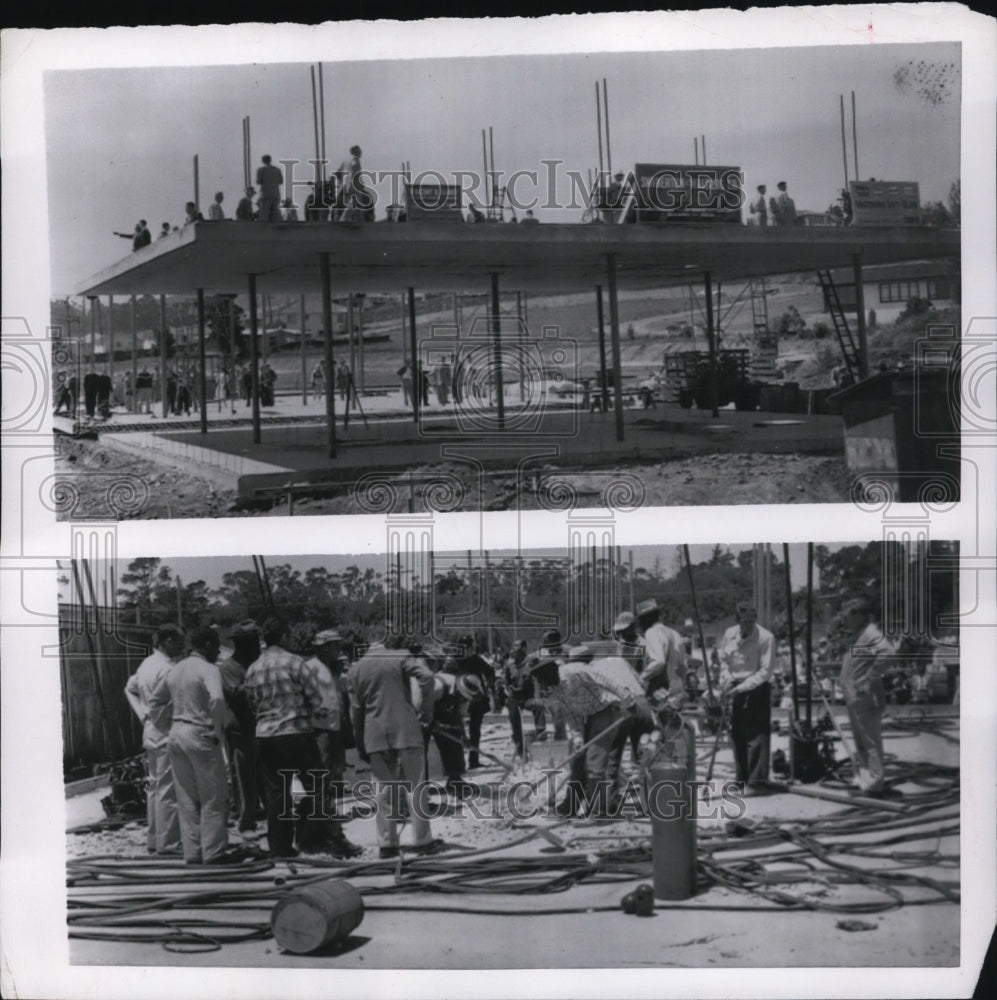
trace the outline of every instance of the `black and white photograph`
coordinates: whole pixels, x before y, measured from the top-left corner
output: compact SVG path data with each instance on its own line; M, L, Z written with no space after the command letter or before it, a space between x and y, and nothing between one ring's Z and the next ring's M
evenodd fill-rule
M488 17L331 11L325 24L259 22L195 25L1 30L0 149L3 159L2 402L0 994L36 1000L390 998L983 997L997 913L997 674L992 669L997 623L997 21L952 3Z
M961 321L961 45L942 41L878 46L567 54L51 71L43 80L54 347L52 391L59 517L94 519L369 513L366 477L373 469L405 481L407 507L432 510L438 475L453 483L450 510L544 509L535 475L554 467L600 503L589 472L617 471L640 479L646 506L849 502L881 482L904 502L935 494L959 499L959 336Z
M72 963L365 968L586 968L769 966L775 939L785 966L956 965L959 959L960 815L959 545L948 542L640 546L626 549L583 544L559 550L449 553L421 549L399 531L392 551L375 556L322 555L77 561L60 566L60 637L67 817L68 933ZM662 933L678 918L681 934Z

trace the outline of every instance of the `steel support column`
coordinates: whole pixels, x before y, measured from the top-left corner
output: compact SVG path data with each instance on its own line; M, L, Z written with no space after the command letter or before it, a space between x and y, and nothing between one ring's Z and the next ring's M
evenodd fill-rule
M327 456L331 459L337 458L337 443L335 423L335 398L336 394L333 343L333 320L330 263L330 256L328 252L321 252L319 256L321 273L325 372L325 390L328 442Z
M199 387L200 432L205 435L208 431L207 414L207 405L206 390L207 386L206 371L205 318L204 288L198 288L197 293L198 328Z
M493 378L497 407L497 427L499 431L503 431L505 427L504 389L502 367L501 336L501 325L498 274L493 272L491 276L491 313L493 340L493 361L494 373Z
M862 269L862 255L857 252L852 255L856 305L856 314L858 342L859 379L865 379L869 377L869 358L864 301L864 293Z
M251 273L248 277L249 290L250 346L252 428L253 432L253 443L258 445L261 441L260 402L260 379L259 364L260 358L257 301L256 275Z
M625 430L623 405L620 338L618 308L616 269L616 254L607 254L607 288L609 299L610 329L613 370L614 408L617 442L625 441Z

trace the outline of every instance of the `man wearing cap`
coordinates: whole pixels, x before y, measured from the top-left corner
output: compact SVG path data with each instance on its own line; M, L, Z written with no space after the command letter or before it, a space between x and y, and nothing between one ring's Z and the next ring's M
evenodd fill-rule
M564 799L554 807L558 816L575 816L584 805L587 815L604 815L610 812L615 792L622 750L626 740L626 724L630 717L629 711L637 696L614 681L593 674L589 647L581 646L572 649L569 662L561 664L549 656L538 661L533 670L546 705L560 710L574 734L582 744L589 744L584 752L573 757Z
M125 689L126 698L142 725L148 779L147 798L148 853L169 854L180 853L181 838L175 784L167 744L173 713L169 703L154 711L150 705L150 698L160 681L172 671L177 660L184 653L185 635L177 625L167 624L157 628L154 640L154 651L142 661L135 674L130 677Z
M756 624L757 614L752 602L742 602L737 605L738 624L726 630L719 643L718 652L721 666L720 679L721 695L730 698L730 735L734 750L736 780L745 784L746 794L763 792L768 781L771 722L771 679L775 650L775 641L772 633Z
M261 650L259 625L252 619L245 619L237 624L229 635L233 645L233 654L218 664L225 701L225 738L229 759L232 805L237 817L238 831L244 834L256 830L257 807L260 797L257 780L257 750L255 736L255 721L244 686L247 668L259 657Z
M330 788L335 789L344 779L346 767L346 752L350 725L348 720L345 670L346 660L343 651L343 638L336 628L319 631L312 640L315 655L306 661L306 665L313 675L320 694L320 704L311 717L322 767L329 772Z
M660 620L660 609L654 598L639 603L637 609L637 626L640 633L644 661L640 677L649 696L654 696L660 701L663 697L669 707L676 709L680 708L685 698L684 676L685 672L684 644L681 636L674 630L664 625Z
M509 654L503 664L502 674L499 684L506 701L512 737L517 755L522 756L524 751L522 720L522 710L528 707L532 710L536 733L546 733L546 718L542 702L538 698L535 684L530 667L532 663L527 654L527 646L525 640L520 639L515 641Z
M432 723L434 678L424 659L416 653L410 637L389 634L383 643L372 644L364 655L348 671L348 686L358 753L363 760L369 761L377 785L375 818L381 859L399 855L398 803L392 793L411 790L425 781L423 739L423 729ZM414 843L408 850L417 853L434 853L446 845L433 839L429 819L421 809L410 809Z
M289 628L281 618L270 617L262 625L262 635L266 648L248 670L245 683L250 702L256 714L256 736L267 799L267 827L271 857L295 857L295 825L291 786L292 773L296 771L303 786L312 790L300 804L300 820L297 825L298 850L322 850L343 858L355 856L363 850L348 840L338 824L330 821L327 783L321 774L319 754L312 728L312 717L321 705L321 693L314 675L303 659L284 648Z
M482 721L490 706L490 694L495 682L495 672L491 665L475 651L475 641L473 635L464 635L458 640L460 651L453 661L453 672L457 680L458 690L467 704L468 748L468 765L471 769L480 767L479 752Z
M228 788L223 746L225 704L220 675L215 663L220 649L220 639L212 628L199 628L191 636L191 653L160 677L149 699L151 712L172 708L172 720L167 743L176 788L183 856L187 864L219 864L242 860L239 855L228 852L227 820Z

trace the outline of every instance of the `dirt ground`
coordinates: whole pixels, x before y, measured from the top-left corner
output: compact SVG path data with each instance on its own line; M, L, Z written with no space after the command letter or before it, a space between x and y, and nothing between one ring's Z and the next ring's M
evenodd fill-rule
M117 450L95 441L57 438L56 472L60 477L60 517L90 519L113 516L122 519L185 518L240 516L287 516L286 500L266 509L248 510L238 506L236 491L223 489L191 472ZM750 454L706 454L684 459L617 466L616 471L636 476L645 488L644 506L788 503L835 503L848 501L851 477L841 456ZM518 490L515 474L488 475L482 483L462 465L415 469L415 474L445 472L461 477L465 487L464 509L541 509L536 494ZM293 514L340 514L365 513L348 488L339 496L296 499ZM557 476L572 485L581 505L595 505L606 481L603 475L598 484L590 473L565 471ZM115 484L132 491L127 505L114 501ZM425 509L425 497L420 490L415 496L416 509Z
M271 940L235 941L216 950L166 951L158 940L70 941L71 962L89 965L187 965L301 968L646 968L951 966L958 964L960 908L924 885L896 882L905 905L884 904L884 888L843 882L812 859L793 860L793 847L771 832L797 824L832 843L853 842L840 857L872 872L899 871L951 883L959 869L959 806L951 769L958 766L958 721L946 707L926 731L887 725L885 735L892 773L912 776L899 782L900 804L916 810L908 820L898 812L870 813L866 832L835 833L835 824L852 822L857 813L835 802L786 792L745 800L745 818L770 833L733 841L723 813L697 819L700 857L735 866L745 857L749 873L781 874L778 900L723 884L702 873L696 897L683 903L658 900L653 918L642 920L621 912L622 895L649 880L650 821L639 818L563 821L547 814L520 820L503 807L480 799L476 811L450 803L432 823L434 835L445 840L453 851L426 862L378 863L373 819L360 817L347 824L347 835L365 851L349 868L319 854L241 874L236 871L199 880L186 871L183 889L170 884L169 862L146 859L144 821L115 830L67 834L68 860L103 857L108 864L125 864L155 897L179 891L263 892L267 896L233 909L174 910L173 919L265 923L280 887L323 875L347 878L365 893L366 918L345 945L313 955L291 955ZM456 895L398 882L426 868L440 876L467 864L506 865L494 877L512 880L507 890L467 887ZM517 893L514 881L527 865L551 875L607 855L618 857L624 868L560 888ZM506 779L494 762L466 774L481 786L507 787L510 778L530 778L565 752L559 744L544 758L546 744L535 744L533 761ZM508 722L492 715L483 728L482 748L501 757L510 753ZM96 899L135 890L95 884L86 876L69 890L71 898ZM697 773L703 777L715 741L705 732L697 739ZM721 745L713 775L720 783L732 777L732 751ZM785 713L777 709L781 732L773 735L773 749L787 749ZM347 781L356 782L368 773L351 751ZM82 805L67 801L69 825L80 820ZM623 765L629 776L637 773L626 752ZM790 904L792 897L811 901L803 910ZM908 710L896 710L900 722L915 718ZM431 748L430 775L440 772ZM848 732L844 709L834 712ZM931 768L949 768L944 778Z

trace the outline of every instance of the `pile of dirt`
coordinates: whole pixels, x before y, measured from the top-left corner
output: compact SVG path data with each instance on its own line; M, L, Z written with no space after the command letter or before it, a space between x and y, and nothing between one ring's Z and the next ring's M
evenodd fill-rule
M784 503L847 503L853 478L841 456L715 453L683 459L616 466L612 472L639 480L644 494L639 506L726 505ZM515 474L485 476L483 481L463 465L441 465L413 470L415 477L437 475L441 483L450 483L445 492L457 500L452 484L459 481L463 492L453 510L546 510L561 497L574 497L578 507L601 507L607 484L606 472L545 469L556 474L557 492L550 492L545 502L528 483L522 489ZM350 490L338 496L295 500L294 515L367 513ZM413 510L424 511L443 497L444 491L418 485L412 494ZM285 501L265 511L255 512L263 516L286 516L289 512ZM392 513L407 509L409 496L407 489L399 491ZM628 497L622 492L616 498L624 504Z
M187 471L110 448L92 440L56 437L56 486L53 492L57 516L61 519L109 519L120 520L180 517L218 517L234 513L235 492L217 488L214 484Z

